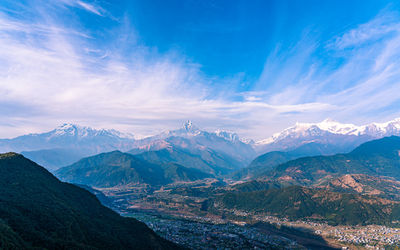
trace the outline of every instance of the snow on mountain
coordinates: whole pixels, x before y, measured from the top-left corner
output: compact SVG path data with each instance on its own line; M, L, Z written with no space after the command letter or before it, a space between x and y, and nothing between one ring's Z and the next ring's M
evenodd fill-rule
M136 150L139 152L145 148L160 148L173 146L185 149L191 152L197 152L200 150L204 150L208 148L216 152L222 153L246 164L250 162L255 156L255 152L252 147L252 146L240 140L239 136L237 134L221 130L216 132L208 132L200 129L189 120L182 125L182 127L176 130L167 131L160 134L135 141L135 147L141 150Z
M47 138L50 139L55 137L66 136L74 136L78 138L76 139L81 139L85 137L91 137L102 136L118 138L130 139L134 139L134 135L133 134L123 133L113 129L103 129L97 130L89 127L76 125L74 124L64 124L49 132L50 136Z
M314 143L326 145L335 145L336 149L331 152L344 152L353 148L366 141L393 135L400 135L400 118L384 123L373 123L366 125L359 126L352 124L346 124L340 123L331 119L327 119L319 123L297 123L293 126L286 129L279 133L274 134L272 137L259 141L254 144L258 152L265 152L275 150L286 150L295 148L308 143Z
M214 132L216 136L223 138L226 140L233 142L236 142L241 141L238 135L238 134L226 131L220 130L218 130Z
M96 153L119 149L119 150L128 149L130 148L134 140L132 134L124 134L114 130L99 129L99 130L88 127L85 127L73 124L64 124L51 131L44 133L23 135L12 139L0 139L0 152L9 151L13 151L17 152L26 151L34 151L48 149L60 148L80 150L86 153Z
M71 124L64 124L46 133L30 134L21 136L11 139L0 139L0 152L21 152L33 160L53 170L72 160L78 160L83 157L116 150L136 152L155 151L166 148L171 150L176 147L183 149L195 155L207 150L222 155L228 159L234 159L241 164L245 165L251 161L255 156L255 152L251 145L242 142L237 134L224 131L218 131L214 133L201 130L190 121L186 121L180 129L163 132L157 135L138 140L135 140L132 134L125 134L115 130L101 129L97 129Z

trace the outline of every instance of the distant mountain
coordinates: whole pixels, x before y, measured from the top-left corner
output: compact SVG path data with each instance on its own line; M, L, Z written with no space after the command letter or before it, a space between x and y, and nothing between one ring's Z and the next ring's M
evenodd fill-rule
M136 157L155 164L176 163L189 168L197 169L201 171L215 175L219 175L228 173L238 169L243 165L231 157L225 154L217 152L209 148L202 148L190 147L182 148L170 145L169 147L160 150L144 152L136 155ZM179 138L179 140L189 146L190 142L183 138ZM128 151L128 153L136 154L136 150Z
M298 123L294 126L286 129L279 133L275 134L270 138L256 142L254 146L257 152L263 153L273 151L283 151L292 150L302 145L312 142L320 145L324 145L324 147L320 149L320 153L326 155L338 153L346 153L363 143L370 140L395 135L400 135L400 118L384 123L372 123L367 125L359 126L351 124L344 124L328 119L325 120L319 123Z
M133 135L121 133L115 130L107 130L103 129L99 130L72 124L64 124L49 132L38 134L30 134L21 136L11 139L0 139L0 152L7 152L11 151L18 152L22 152L27 157L41 164L50 170L54 170L62 166L66 166L78 160L83 157L105 152L116 150L126 151L132 149L134 141Z
M125 218L100 204L96 197L87 191L74 185L61 182L46 170L33 162L16 153L0 154L0 249L7 249L176 249L177 246L159 237L144 224L132 218Z
M72 124L65 124L49 132L38 134L30 134L21 136L11 139L0 139L0 151L15 151L19 152L24 151L35 151L45 149L72 149L84 151L91 154L119 149L122 150L129 150L133 141L133 136L131 135L123 134L114 130L106 130L104 129L98 130L87 127L84 127Z
M217 213L227 213L227 211L246 212L244 213L271 215L281 217L286 217L292 219L310 219L327 221L331 224L345 224L349 225L368 224L389 224L394 220L400 220L400 203L380 198L356 194L340 193L332 192L320 189L314 189L296 186L291 186L286 188L249 192L230 192L215 197L209 206L207 210Z
M46 149L34 151L22 151L21 154L27 158L37 163L42 166L44 166L50 171L54 171L62 166L66 166L71 164L77 161L86 156L86 154L76 149L56 148L52 149Z
M192 123L193 122L187 121L180 129L164 132L158 135L135 141L135 149L130 153L138 153L148 151L155 151L167 148L179 148L184 150L193 154L197 154L202 151L212 151L224 156L226 158L232 158L231 162L236 162L232 167L233 170L236 166L241 167L246 166L256 155L256 154L251 145L240 140L237 134L224 131L208 132L201 130Z
M246 166L255 156L255 152L250 144L245 143L239 138L237 134L224 131L209 132L203 131L198 128L188 120L180 129L167 131L157 135L138 140L134 139L132 134L124 134L115 130L107 130L103 129L99 130L72 124L65 124L49 132L38 134L30 134L21 136L11 139L0 139L0 152L6 152L13 151L21 153L27 157L41 164L49 170L54 171L61 167L69 165L81 158L115 150L124 151L129 151L134 154L150 151L155 151L173 147L174 148L180 148L192 154L200 155L204 152L212 152L218 158L225 158L230 165L229 170ZM226 168L226 164L221 162L221 169Z
M331 156L325 156L307 157L301 158L284 163L278 166L272 171L264 176L267 178L272 178L281 182L304 185L313 185L326 180L326 178L331 178L347 174L363 174L373 176L382 176L391 177L400 180L400 137L395 136L391 136L365 143L361 145L348 154L339 154Z
M176 164L166 164L160 165L151 163L127 153L123 153L119 151L112 151L114 152L104 153L83 159L69 166L61 168L54 173L62 180L67 182L86 185L94 187L105 187L126 186L140 184L147 184L153 186L158 186L163 185L177 181L182 181L195 180L210 177L210 175L194 169L190 169Z

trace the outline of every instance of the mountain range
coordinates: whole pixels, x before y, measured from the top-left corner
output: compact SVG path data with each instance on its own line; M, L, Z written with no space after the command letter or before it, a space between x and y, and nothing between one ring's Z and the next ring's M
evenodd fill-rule
M119 151L112 151L114 152L105 153L85 158L69 166L61 168L54 173L61 180L76 184L81 184L99 188L110 187L118 187L140 185L146 184L155 187L165 185L173 182L192 181L212 177L212 175L193 168L187 168L178 164L165 162L158 164L151 163L133 155L127 153L123 153Z
M400 137L396 136L392 136L367 142L361 145L348 154L338 154L330 156L319 156L298 158L279 165L272 170L264 173L258 177L272 178L282 182L298 185L312 185L323 182L328 178L348 174L363 174L373 176L381 176L394 178L400 180Z
M156 151L165 149L182 150L192 155L203 154L206 152L217 155L209 158L225 158L227 163L222 164L222 168L229 165L228 169L238 168L247 165L255 156L255 152L251 145L245 143L240 140L237 134L224 131L210 132L203 131L196 127L192 122L188 121L179 129L164 132L160 134L142 139L136 140L132 134L126 134L113 130L102 129L98 130L73 124L65 124L49 132L38 134L30 134L21 136L11 139L0 139L0 152L8 152L12 151L21 153L28 158L42 165L48 169L54 171L61 167L69 165L84 157L95 155L101 153L117 150L134 154L150 151Z
M274 151L296 151L293 155L300 156L329 155L339 153L345 153L349 152L361 144L367 141L393 135L400 135L400 118L384 123L373 123L361 126L350 124L344 124L328 119L318 123L299 123L276 134L269 138L255 142L251 140L242 139L235 133L224 131L209 132L201 130L188 120L181 128L163 132L159 134L141 139L135 139L132 134L125 134L115 130L97 129L70 124L65 124L49 132L38 134L29 134L10 139L0 139L0 152L7 152L12 151L21 153L30 159L53 171L61 167L69 165L84 157L106 152L117 150L124 152L128 151L133 154L137 154L150 151L157 151L165 149L182 150L195 156L201 151L206 151L218 154L217 158L226 158L226 165L232 165L231 170L237 169L246 166L258 155Z
M132 135L127 134L123 134L115 130L108 130L104 129L98 130L88 127L84 127L72 124L64 124L55 129L46 133L36 134L30 134L21 136L11 139L0 139L0 152L16 152L21 153L28 158L42 165L50 170L54 170L62 166L71 164L86 156L97 154L103 152L113 151L117 149L122 150L129 150L134 140Z
M286 151L295 149L302 145L312 143L316 150L325 155L337 153L345 153L350 151L364 142L371 140L394 135L400 135L400 118L399 118L383 123L375 123L359 126L351 124L346 124L340 123L331 119L327 119L319 123L297 123L293 126L286 129L281 132L275 134L269 138L256 142L254 146L257 152L264 153L272 151Z

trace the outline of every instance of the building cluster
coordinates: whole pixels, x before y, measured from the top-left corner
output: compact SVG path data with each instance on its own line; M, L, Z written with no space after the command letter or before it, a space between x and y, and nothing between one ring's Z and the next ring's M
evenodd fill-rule
M340 227L330 230L328 233L338 240L342 242L360 245L376 246L383 245L400 245L400 229L395 228L391 228L384 226L379 226L374 225L368 226L355 228L349 227Z
M273 235L267 235L254 228L232 224L219 224L220 221L210 222L202 222L184 219L168 218L141 214L132 215L147 224L152 229L163 237L180 245L193 249L268 249L274 247L298 248L297 243L284 237Z

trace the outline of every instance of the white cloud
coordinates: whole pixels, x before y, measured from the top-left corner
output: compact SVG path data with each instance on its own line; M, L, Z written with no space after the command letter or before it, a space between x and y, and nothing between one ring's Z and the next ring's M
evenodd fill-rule
M348 31L341 36L337 37L334 42L335 43L330 46L334 46L339 49L342 49L353 46L359 46L367 42L376 40L382 38L382 37L391 33L400 31L400 25L398 22L398 17L397 13L393 13L383 12L372 20L366 23L362 24L355 28Z
M94 3L89 3L85 1L77 0L58 0L58 4L59 3L63 5L73 7L77 7L85 10L99 16L104 16L104 14L106 11L102 8Z
M311 59L316 44L307 45L309 41L304 41L282 58L277 54L268 61L258 84L260 88L252 92L236 93L230 88L231 84L213 84L220 81L236 82L241 79L220 79L203 75L199 65L186 62L184 56L173 54L158 54L134 41L128 54L119 48L131 39L120 39L128 33L137 35L124 18L120 30L115 35L118 48L101 48L91 45L92 35L81 30L66 28L49 17L43 18L46 22L27 22L0 15L0 133L0 137L9 137L28 132L37 132L49 129L65 122L73 122L88 126L113 128L143 136L174 128L189 118L206 129L227 129L237 131L242 135L259 139L265 138L296 121L317 121L329 117L345 121L362 116L362 112L368 113L383 108L400 99L400 92L396 92L399 82L399 64L400 52L397 33L384 42L375 44L374 53L368 53L364 50L354 50L343 65L333 71L327 71L317 62L304 67L306 61ZM352 44L349 37L367 37L365 27L372 27L375 21L347 34L337 39L339 47ZM98 15L105 13L100 7L77 1L62 1L66 6L83 8ZM276 80L275 87L262 89L264 81ZM271 78L274 69L279 69L280 75ZM393 32L395 28L386 27Z
M86 10L100 16L101 16L103 15L99 12L102 11L102 9L98 7L95 7L95 6L85 2L81 1L77 0L79 1L76 1L76 4L80 6Z
M400 110L396 110L393 106L400 101L400 44L400 22L397 13L388 13L382 12L375 18L350 30L328 42L328 47L322 43L318 48L326 53L319 52L322 56L313 56L316 47L306 45L311 38L307 37L296 46L294 51L287 53L275 52L268 60L260 81L273 78L276 73L285 80L278 83L279 88L272 87L263 98L269 103L279 106L291 104L298 105L305 103L324 103L328 108L321 110L316 110L311 114L302 114L300 121L311 121L316 122L327 117L332 117L343 122L362 123L391 119L400 116ZM312 48L306 54L304 48ZM286 73L287 71L296 73L291 75ZM292 71L294 64L297 70ZM271 58L278 62L274 64ZM335 63L335 60L340 60L340 63ZM296 119L294 114L292 120ZM272 70L275 66L276 70Z
M326 106L318 104L285 105L279 106L260 102L258 97L250 97L242 102L229 101L229 96L222 97L225 90L220 88L221 95L209 86L210 78L204 77L196 64L187 64L182 57L154 54L150 56L152 60L146 60L146 52L132 53L132 60L123 60L118 51L103 51L82 45L89 36L83 32L68 30L54 22L37 24L14 20L0 15L0 67L5 70L0 71L0 104L10 108L0 111L1 118L7 121L0 124L2 138L16 135L28 128L34 131L44 131L65 122L73 122L98 127L110 127L131 132L139 136L151 134L175 127L185 120L190 119L198 122L201 126L212 129L227 127L233 127L243 134L252 136L260 134L264 137L268 134L250 130L254 121L273 119L276 114L288 112L311 112ZM99 54L108 54L107 58L95 56ZM219 81L215 77L212 81Z

